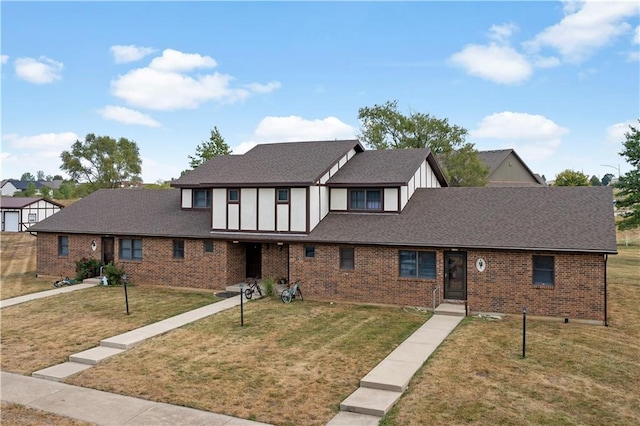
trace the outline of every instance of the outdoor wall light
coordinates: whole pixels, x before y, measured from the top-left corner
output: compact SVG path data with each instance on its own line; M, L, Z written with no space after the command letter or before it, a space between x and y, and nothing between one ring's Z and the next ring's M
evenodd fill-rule
M239 241L235 240L236 241L232 241L233 244L238 244Z

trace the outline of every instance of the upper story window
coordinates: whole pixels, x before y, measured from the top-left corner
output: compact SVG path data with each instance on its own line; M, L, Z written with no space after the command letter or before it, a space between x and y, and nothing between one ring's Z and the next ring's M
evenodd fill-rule
M207 190L193 189L193 208L211 208L211 190Z
M277 202L280 203L288 203L289 201L289 190L287 189L277 189Z
M228 202L231 203L238 203L239 201L239 190L237 189L229 189L228 192Z
M349 210L382 210L382 191L379 189L351 189L349 192Z

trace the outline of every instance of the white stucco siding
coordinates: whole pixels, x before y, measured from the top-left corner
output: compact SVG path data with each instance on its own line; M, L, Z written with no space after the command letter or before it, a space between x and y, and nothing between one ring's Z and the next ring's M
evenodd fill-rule
M320 209L320 187L316 186L310 186L309 189L309 230L311 230L319 223L321 214Z
M239 204L228 204L228 230L238 230L240 223L240 211Z
M355 149L351 149L347 154L347 160L349 160L354 156L356 155L356 151Z
M331 192L330 199L331 207L330 205L331 210L347 210L347 188L331 188L330 190Z
M258 229L262 231L273 231L276 229L275 216L275 188L260 188L258 191Z
M420 167L420 183L419 187L422 188L426 188L427 186L427 173L428 165L426 161L427 160L423 161Z
M240 215L240 230L257 230L257 188L242 188L240 192L240 206L241 210Z
M330 170L330 176L332 176L336 174L339 169L339 164L337 163L333 165Z
M408 199L408 187L407 185L403 185L400 189L400 211L404 208L407 203Z
M192 189L188 188L183 188L182 191L182 203L181 207L184 208L192 208Z
M306 199L307 193L307 188L291 188L291 197L290 201L291 205L291 226L290 231L305 232L307 225L307 203Z
M289 204L278 204L276 208L277 214L277 231L289 231Z
M321 185L324 185L328 181L330 177L330 173L328 172L321 177L319 181Z
M398 211L398 188L384 188L384 211Z
M348 156L346 155L339 160L338 164L338 168L340 168L344 166L348 160Z
M329 188L325 186L321 187L320 188L320 220L321 220L328 214L329 210Z
M227 223L227 192L226 188L214 188L212 191L212 228L217 229L226 229Z

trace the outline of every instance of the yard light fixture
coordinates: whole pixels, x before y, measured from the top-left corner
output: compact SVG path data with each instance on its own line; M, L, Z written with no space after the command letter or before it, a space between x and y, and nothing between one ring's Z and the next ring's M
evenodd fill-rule
M243 288L244 284L242 283L241 282L239 286L240 288L240 296L241 320L241 327L245 326L244 325L243 316Z
M522 355L523 359L526 358L526 318L527 310L526 306L523 306L523 330L522 351Z

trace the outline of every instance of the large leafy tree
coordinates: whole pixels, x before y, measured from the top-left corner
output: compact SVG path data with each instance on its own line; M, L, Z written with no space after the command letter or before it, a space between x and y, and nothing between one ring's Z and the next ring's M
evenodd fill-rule
M407 115L402 114L398 109L397 101L388 101L384 104L360 108L358 115L361 125L360 139L373 149L430 148L443 166L445 175L452 186L484 186L487 182L488 168L478 156L473 144L466 142L467 130L459 126L449 124L448 119L439 119L423 113L411 112Z
M597 176L593 175L590 179L590 181L589 181L591 186L602 186L601 181Z
M215 157L223 155L228 155L232 152L217 128L215 126L210 132L210 136L209 140L200 142L202 143L196 147L195 157L190 155L188 157L190 161L190 167L194 169L203 163Z
M74 181L89 183L93 189L118 187L121 182L138 178L141 172L141 160L138 147L136 143L125 138L115 139L108 136L97 136L93 134L87 134L84 141L77 140L72 146L70 151L63 151L60 157L62 161L60 169L68 173Z
M579 171L575 171L570 169L566 169L556 175L554 186L589 186L590 184L589 178L583 173Z
M622 230L640 227L640 126L636 127L630 126L630 130L625 135L626 140L623 143L624 149L620 153L632 167L630 171L621 176L616 186L620 190L616 204L619 209L623 210L623 220L618 223L618 228ZM637 123L640 125L640 118Z
M34 176L29 172L26 172L22 174L20 180L23 181L34 181L36 180Z

